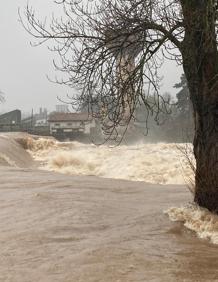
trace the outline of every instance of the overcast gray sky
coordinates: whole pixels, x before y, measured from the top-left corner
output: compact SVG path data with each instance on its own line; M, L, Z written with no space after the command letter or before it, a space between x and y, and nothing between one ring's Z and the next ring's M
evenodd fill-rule
M9 0L0 2L0 32L1 36L0 55L0 90L5 93L6 102L0 106L0 112L12 110L17 108L29 113L32 108L37 112L39 107L46 107L50 110L54 109L55 105L59 103L57 96L64 98L67 93L71 93L72 90L62 86L51 83L47 80L46 75L53 78L56 74L52 64L52 60L56 55L50 52L46 46L42 46L34 48L30 46L31 37L26 32L18 21L18 6L23 10L27 2L26 0ZM164 78L162 92L170 91L172 94L176 92L172 87L179 79L181 71L175 64L167 63L163 70ZM56 14L61 14L60 7L54 4L53 0L33 0L28 2L35 7L37 14L41 17L51 14L54 9Z

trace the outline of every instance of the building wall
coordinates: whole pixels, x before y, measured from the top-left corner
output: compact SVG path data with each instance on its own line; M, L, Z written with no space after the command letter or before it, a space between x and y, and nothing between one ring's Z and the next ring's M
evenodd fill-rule
M0 124L7 125L20 125L21 121L21 111L19 110L16 110L0 115Z
M93 121L76 121L60 122L56 121L58 122L49 122L50 126L50 133L52 134L59 133L64 132L62 133L67 133L80 132L86 134L90 134L91 128L95 126L95 122Z
M86 134L90 134L91 133L91 129L95 127L96 125L94 118L92 121L89 121L85 123L85 128L84 133Z
M21 111L19 110L16 110L0 115L0 131L18 131L20 130L21 118Z
M61 122L56 121L58 122L50 122L50 134L55 133L59 131L60 132L68 132L79 131L84 132L84 123L82 122L74 121L76 122L71 121L71 122Z

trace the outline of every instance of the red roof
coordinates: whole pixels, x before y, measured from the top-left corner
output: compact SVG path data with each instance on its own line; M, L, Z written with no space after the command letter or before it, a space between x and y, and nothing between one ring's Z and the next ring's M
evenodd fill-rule
M48 120L50 122L61 122L65 121L69 122L76 121L88 121L92 120L92 117L87 113L61 113L55 112L50 114Z

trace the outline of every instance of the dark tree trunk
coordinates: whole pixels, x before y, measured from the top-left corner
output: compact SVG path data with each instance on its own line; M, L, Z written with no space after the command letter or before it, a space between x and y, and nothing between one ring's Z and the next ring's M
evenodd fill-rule
M186 26L186 33L182 49L184 70L187 78L189 88L194 111L195 135L193 144L194 146L194 153L196 160L196 166L195 201L200 205L218 213L218 62L215 27L215 15L214 1L210 0L186 0L181 1L184 15L184 19Z
M212 211L218 212L218 141L217 143L218 138L217 129L218 119L216 115L215 110L212 105L207 105L208 110L211 113L205 113L205 117L199 117L197 122L203 124L197 128L197 131L195 135L194 147L194 151L196 160L196 181L195 200L199 205L207 208Z

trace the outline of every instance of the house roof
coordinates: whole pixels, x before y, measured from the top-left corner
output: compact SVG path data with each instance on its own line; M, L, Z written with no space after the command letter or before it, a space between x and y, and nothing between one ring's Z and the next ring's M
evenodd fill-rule
M69 122L74 121L89 121L93 118L91 117L90 117L88 113L64 113L54 112L49 115L48 121L51 122L61 122L65 121Z

